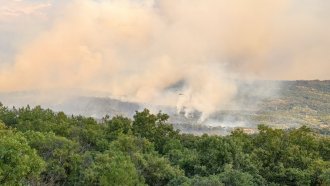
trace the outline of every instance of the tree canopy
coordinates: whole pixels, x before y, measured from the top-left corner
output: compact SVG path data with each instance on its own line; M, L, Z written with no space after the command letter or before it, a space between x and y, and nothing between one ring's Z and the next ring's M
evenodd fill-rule
M153 114L147 109L136 113L132 119L121 116L111 118L107 116L98 121L92 118L80 116L68 116L62 112L57 112L39 107L8 108L0 104L0 185L7 185L160 185L227 185L325 185L330 185L330 138L315 133L306 127L287 130L273 129L264 125L259 126L259 132L255 134L245 134L243 130L237 129L227 136L219 136L183 134L176 130L167 121L169 117L163 113Z

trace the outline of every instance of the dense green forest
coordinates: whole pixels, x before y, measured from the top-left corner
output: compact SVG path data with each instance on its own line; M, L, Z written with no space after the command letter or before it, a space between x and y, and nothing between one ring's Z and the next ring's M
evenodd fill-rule
M147 109L136 113L132 119L118 116L112 118L105 116L100 122L92 118L77 116L69 116L62 112L57 112L39 107L9 108L0 104L0 185L206 185L210 186L231 185L330 185L330 138L315 133L306 127L285 130L269 128L265 125L259 125L257 134L245 134L241 129L233 130L229 136L219 136L183 134L173 128L168 122L168 115L162 113L152 114Z

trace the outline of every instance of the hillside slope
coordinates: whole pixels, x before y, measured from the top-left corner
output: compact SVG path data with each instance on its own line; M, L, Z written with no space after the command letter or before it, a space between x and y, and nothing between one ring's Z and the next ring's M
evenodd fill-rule
M132 117L137 110L141 110L146 107L156 112L160 110L170 115L170 122L173 123L175 128L179 129L184 133L204 134L203 133L226 135L235 128L242 128L249 133L255 133L257 124L265 124L273 127L282 129L302 126L306 125L323 134L329 134L330 128L330 81L315 81L283 81L279 82L269 81L263 81L241 85L239 92L231 105L213 114L203 122L198 121L201 114L197 111L187 115L186 113L177 113L176 108L158 106L146 105L112 99L108 97L72 96L64 100L58 101L48 98L50 102L40 102L33 98L40 95L34 92L30 93L0 93L0 100L4 105L21 107L28 104L32 106L39 105L46 108L50 108L56 111L63 111L69 114L77 115L90 116L99 119L106 115L113 116L120 115Z

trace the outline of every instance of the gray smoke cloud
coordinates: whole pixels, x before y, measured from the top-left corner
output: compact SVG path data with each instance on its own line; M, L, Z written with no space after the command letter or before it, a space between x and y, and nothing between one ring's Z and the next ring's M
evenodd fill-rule
M37 90L52 92L67 90L86 91L102 92L113 98L130 101L177 107L178 111L190 112L196 110L203 112L200 120L231 103L237 94L240 81L295 79L329 79L330 59L330 16L328 11L330 3L324 0L309 1L287 0L266 1L262 0L245 1L241 0L188 0L114 0L110 1L76 0L59 3L50 2L30 5L27 1L14 1L1 8L0 21L9 25L17 33L24 32L19 25L21 17L34 17L29 26L42 24L21 40L15 42L15 52L9 57L1 57L0 82L0 89L7 92ZM56 4L56 14L52 8ZM176 88L169 88L179 84Z

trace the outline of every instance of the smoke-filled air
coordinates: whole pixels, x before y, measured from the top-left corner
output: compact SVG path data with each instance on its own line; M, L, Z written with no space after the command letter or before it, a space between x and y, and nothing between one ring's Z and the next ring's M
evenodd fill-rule
M180 111L188 112L194 110L202 112L204 118L231 103L237 96L240 83L258 80L330 79L330 1L324 0L307 1L303 0L229 0L77 0L61 1L0 0L0 84L0 90L7 92L32 91L54 91L101 92L112 98L134 102L175 107Z

